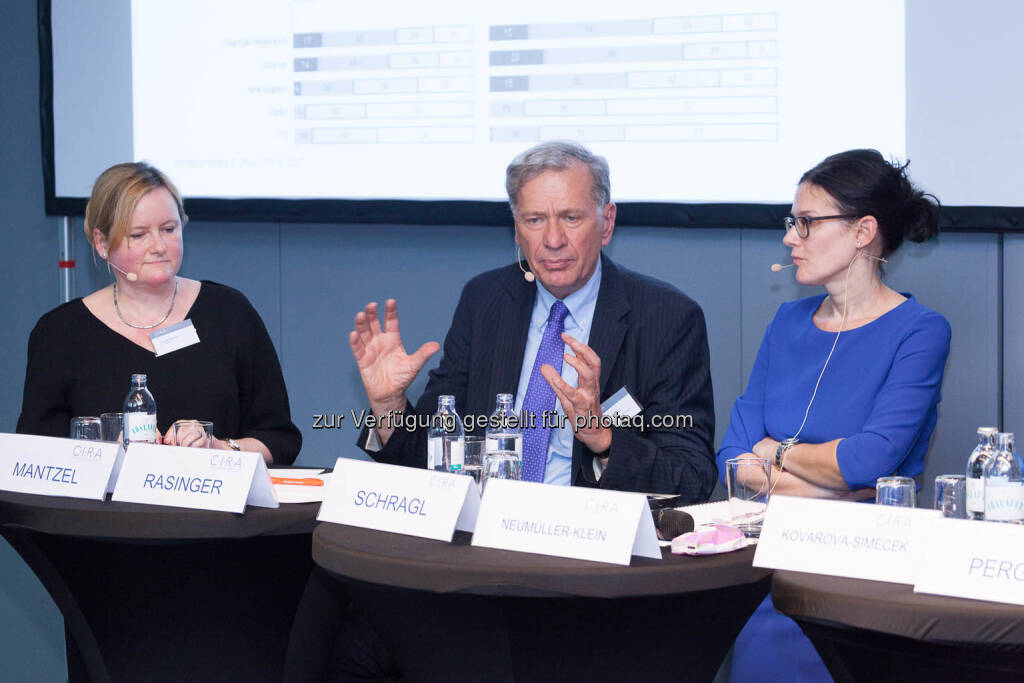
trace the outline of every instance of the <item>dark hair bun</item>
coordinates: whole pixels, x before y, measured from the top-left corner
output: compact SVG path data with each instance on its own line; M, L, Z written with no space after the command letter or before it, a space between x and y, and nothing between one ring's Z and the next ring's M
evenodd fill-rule
M924 192L912 184L907 176L906 169L909 163L888 162L876 149L856 149L832 155L801 176L800 183L808 182L824 189L838 205L842 212L860 216L875 216L882 238L882 256L886 257L897 249L905 239L921 243L939 232L940 204L935 196Z

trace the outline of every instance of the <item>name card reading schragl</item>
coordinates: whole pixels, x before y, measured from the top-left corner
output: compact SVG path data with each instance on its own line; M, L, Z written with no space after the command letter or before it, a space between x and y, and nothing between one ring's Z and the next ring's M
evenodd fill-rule
M0 485L2 490L43 495L103 500L120 448L119 443L16 434L0 434Z
M325 491L318 520L451 542L455 529L472 531L479 508L479 495L472 476L390 465L339 457Z
M915 542L920 545L920 552L916 552L915 592L1006 603L1024 605L1024 525L938 518L932 520L916 529Z
M627 565L632 555L658 559L662 557L645 494L504 480L490 480L484 493L472 543L479 546Z
M823 500L777 495L770 499L753 562L753 566L897 583L913 584L913 560L912 527L940 514L933 510Z
M276 508L278 504L263 457L257 453L134 443L128 447L115 487L112 500L119 501L241 513L247 505Z

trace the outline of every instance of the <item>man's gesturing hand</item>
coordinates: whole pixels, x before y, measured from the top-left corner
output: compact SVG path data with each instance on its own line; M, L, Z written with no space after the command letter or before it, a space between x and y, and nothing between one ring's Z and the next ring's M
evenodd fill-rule
M610 447L612 436L610 428L600 426L601 407L599 386L601 365L600 357L588 346L563 333L562 338L574 353L564 355L564 360L576 369L578 377L577 386L573 387L564 381L551 365L545 364L541 369L542 374L558 397L567 418L574 429L575 435L587 448L596 453L604 453ZM576 416L582 416L579 423L587 422L577 430Z
M413 355L407 354L401 340L396 301L389 298L386 302L384 328L382 329L378 318L377 303L371 302L355 316L355 329L349 333L350 344L373 411L376 415L382 415L390 410L401 411L406 407L405 392L428 359L441 348L437 342L424 343Z

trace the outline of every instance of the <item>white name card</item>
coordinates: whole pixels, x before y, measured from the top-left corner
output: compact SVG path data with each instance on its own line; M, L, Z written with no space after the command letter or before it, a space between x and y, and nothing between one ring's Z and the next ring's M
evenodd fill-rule
M332 475L327 484L318 520L451 542L455 529L472 531L480 506L480 500L474 480L468 476L338 457Z
M115 442L92 441L18 434L0 434L0 490L44 495L103 500L121 445Z
M112 497L114 501L129 502L241 513L247 505L276 508L278 504L263 457L257 453L133 443L127 449Z
M485 490L473 540L473 545L625 565L629 565L631 555L661 559L661 553L646 497L642 494L504 480L489 480Z
M912 527L937 516L939 511L783 496L771 497L753 561L753 566L871 580L913 584Z
M1024 605L1024 529L1021 525L938 518L921 525L914 541L920 544L921 552L917 554L915 592Z

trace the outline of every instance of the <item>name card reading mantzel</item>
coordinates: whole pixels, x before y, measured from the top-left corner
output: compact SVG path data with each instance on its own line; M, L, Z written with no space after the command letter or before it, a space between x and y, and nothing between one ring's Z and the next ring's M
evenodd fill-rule
M0 489L31 494L103 500L121 447L119 443L16 434L0 434L0 463Z

